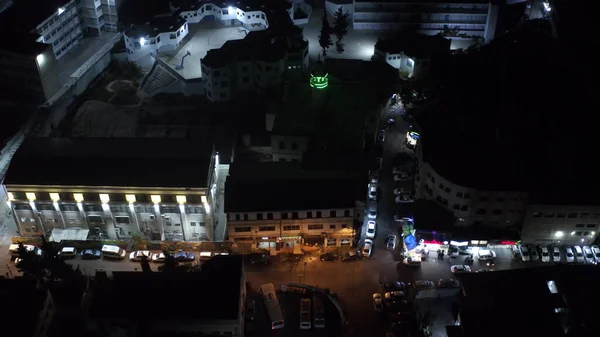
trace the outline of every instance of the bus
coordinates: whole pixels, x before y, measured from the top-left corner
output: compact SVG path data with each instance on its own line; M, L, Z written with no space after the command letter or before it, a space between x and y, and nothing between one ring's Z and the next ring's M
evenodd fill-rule
M274 286L272 283L261 285L261 291L263 295L268 315L271 321L272 330L280 329L284 327L284 321L283 316L276 294Z
M300 329L303 330L307 329L311 329L311 318L310 314L311 308L311 300L307 298L302 298L300 302Z
M319 297L315 296L313 297L314 309L314 327L317 328L325 328L325 319L324 308L322 300Z

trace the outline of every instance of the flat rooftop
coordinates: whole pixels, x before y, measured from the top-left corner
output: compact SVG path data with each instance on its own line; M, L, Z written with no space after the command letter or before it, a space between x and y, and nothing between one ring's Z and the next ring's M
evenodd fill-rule
M40 138L28 138L14 156L8 169L4 183L8 185L54 185L87 186L152 187L197 188L206 187L213 150L213 143L195 142L189 139L115 138Z
M163 320L206 321L210 324L217 320L237 321L239 316L241 290L243 278L243 260L241 255L235 256L216 256L204 263L200 272L180 273L168 273L112 272L113 279L102 279L96 276L96 281L93 286L92 298L89 309L90 316L94 318L105 318L124 319L137 322L141 329L160 330L160 325ZM187 289L185 296L148 296L148 294L163 294L167 289ZM124 310L113 310L122 306L124 297L136 305L138 309ZM148 308L172 308L167 310L162 310L160 315L149 314ZM147 310L137 310L144 307ZM198 304L190 307L191 303Z

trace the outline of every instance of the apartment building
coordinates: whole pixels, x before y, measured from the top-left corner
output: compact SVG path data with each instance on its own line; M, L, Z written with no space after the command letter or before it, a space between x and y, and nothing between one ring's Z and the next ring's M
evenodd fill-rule
M438 35L432 36L409 33L400 33L390 39L381 39L376 42L373 59L375 61L383 61L395 68L406 77L411 77L417 79L426 75L429 71L431 67L432 59L448 53L450 49L450 40Z
M586 206L582 205L554 204L536 204L529 205L524 219L523 227L521 233L521 240L526 243L539 244L581 245L581 246L593 244L598 237L600 221L600 206L592 205Z
M337 171L304 170L296 163L262 163L232 164L225 188L225 210L227 219L229 239L239 244L248 244L257 248L272 249L291 248L299 244L316 244L328 246L352 246L354 242L354 220L357 212L356 201L364 199L363 191L357 196L357 179L355 174ZM248 172L256 173L253 179Z
M186 20L174 14L165 14L153 18L148 24L138 25L134 25L124 32L124 36L128 60L132 62L137 61L146 56L151 55L156 56L158 52L173 50L177 49L182 41L187 35L189 31Z
M66 232L76 233L80 239L129 239L135 234L142 234L150 240L212 241L215 224L214 209L219 160L212 145L204 145L187 139L140 139L136 138L104 139L93 138L65 139L32 138L25 141L12 160L4 181L6 192L21 236L59 236Z
M487 42L494 38L498 18L499 6L498 1L482 0L469 0L461 1L449 0L427 1L404 0L384 1L357 0L350 4L342 1L326 1L326 7L330 13L340 7L352 17L354 30L373 30L412 31L428 35L433 35L452 31L451 39L483 39Z
M283 85L285 73L291 76L299 76L307 70L309 65L308 48L308 41L303 37L301 28L293 25L292 21L273 26L267 30L250 32L243 40L235 40L227 41L221 48L209 50L206 56L201 60L203 80L205 84L205 94L209 101L229 101L241 92L260 92L268 88Z

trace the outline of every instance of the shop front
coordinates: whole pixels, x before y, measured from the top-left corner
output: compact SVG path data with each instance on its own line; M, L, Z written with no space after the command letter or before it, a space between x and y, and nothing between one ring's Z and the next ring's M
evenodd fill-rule
M261 249L266 249L277 248L277 237L273 237L263 236L265 237L260 237L256 239L256 248Z
M302 243L302 236L282 236L277 238L277 242L278 242L280 248L294 248L294 246L303 244Z
M352 247L353 237L352 233L347 235L337 235L327 236L325 239L325 247Z

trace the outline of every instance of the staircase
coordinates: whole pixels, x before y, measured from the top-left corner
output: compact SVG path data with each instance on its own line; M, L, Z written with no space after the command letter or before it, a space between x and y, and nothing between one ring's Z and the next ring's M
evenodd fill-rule
M145 92L146 94L151 95L155 94L160 89L168 86L174 83L178 79L174 76L173 76L169 70L165 68L166 66L157 61L153 64L152 68L148 74L142 82L141 86L141 90Z

